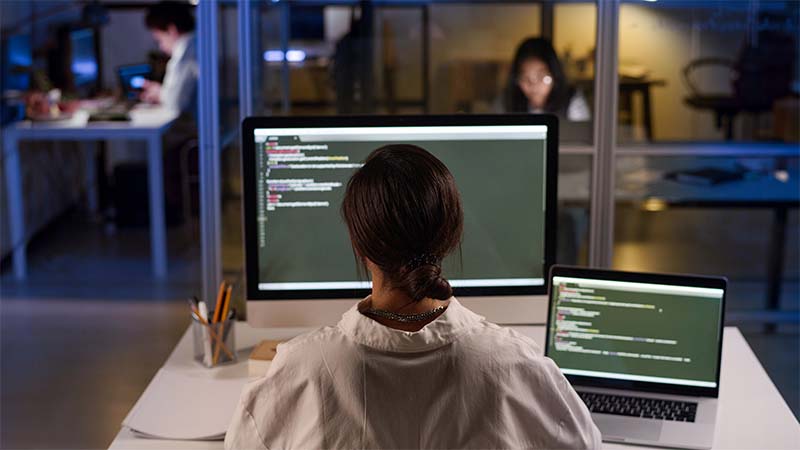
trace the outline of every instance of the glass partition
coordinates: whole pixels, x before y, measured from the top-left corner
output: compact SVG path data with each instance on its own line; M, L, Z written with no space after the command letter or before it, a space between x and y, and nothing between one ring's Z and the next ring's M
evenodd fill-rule
M745 319L791 320L779 311L798 309L797 209L800 205L798 128L800 107L797 63L799 35L800 3L792 1L682 2L641 3L624 1L619 10L619 108L616 170L614 268L722 275L730 278L730 318L746 310Z
M799 309L798 272L800 268L797 236L800 189L800 159L797 155L780 157L671 155L667 156L651 156L641 154L620 156L617 162L617 180L614 254L613 265L617 269L701 274L725 276L730 280L729 310L735 319L741 311L795 311Z
M306 115L311 114L488 113L517 112L551 112L563 117L562 139L567 142L591 145L592 139L592 102L596 6L588 2L411 2L261 2L257 6L259 40L254 51L258 57L255 106L255 113ZM542 38L546 43L521 52L520 61L548 59L544 68L536 66L528 73L511 69L515 55L528 38ZM547 101L536 106L519 88L521 81L529 84L528 91L546 92ZM544 46L551 48L552 60L542 53ZM512 103L512 87L520 99ZM549 84L538 83L546 77Z
M791 0L771 1L710 1L626 2L621 5L619 17L619 39L620 109L618 135L620 143L654 141L765 140L798 141L799 82L797 68L797 46L800 39L800 3Z
M570 263L587 262L589 219L589 186L592 162L594 63L596 8L594 2L401 2L314 2L260 2L253 5L253 12L258 18L255 28L254 113L259 115L406 114L502 113L507 112L552 112L560 115L560 138L567 153L560 158L561 174L559 229L558 262ZM519 51L521 61L544 59L541 42L552 48L553 59L527 73L512 69L515 54ZM549 91L552 102L535 109L519 87L521 81L529 82L529 92ZM520 50L524 41L539 37L533 49ZM520 99L513 107L510 100L512 87ZM552 85L540 82L546 76Z

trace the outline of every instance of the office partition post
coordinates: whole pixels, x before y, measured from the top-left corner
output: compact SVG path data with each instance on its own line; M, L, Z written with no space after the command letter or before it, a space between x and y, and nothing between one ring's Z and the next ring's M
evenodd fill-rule
M281 112L285 115L289 113L290 109L291 95L290 69L287 56L289 48L290 30L290 7L289 2L282 2L279 7L280 9L280 39L281 51L283 56L281 66L281 81L282 85L281 100Z
M618 34L619 0L597 0L596 72L595 79L594 135L596 150L592 168L591 193L591 213L589 265L595 267L610 267L612 262L614 231L615 148L616 142L618 87Z
M214 0L207 0L199 3L197 25L199 78L198 83L198 103L200 200L201 260L202 298L206 301L213 299L222 276L221 263L221 204L219 104L218 17L218 2Z
M237 6L238 28L239 64L239 103L240 121L253 114L253 71L254 63L252 27L253 22L252 17L252 4L251 0L238 0Z

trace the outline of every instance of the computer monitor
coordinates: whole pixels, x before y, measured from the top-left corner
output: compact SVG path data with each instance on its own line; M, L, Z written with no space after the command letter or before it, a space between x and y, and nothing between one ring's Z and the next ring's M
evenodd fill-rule
M99 77L99 66L97 52L96 31L92 28L86 27L71 30L68 34L69 38L69 72L71 76L72 87L76 89L80 89L88 87L92 88L96 87Z
M386 144L405 143L421 146L441 160L451 170L462 197L464 212L464 233L461 249L443 261L443 270L461 303L497 323L544 323L547 314L546 283L549 266L553 263L556 238L557 120L553 115L473 115L467 116L383 116L247 118L242 125L242 154L247 310L248 322L256 326L290 327L335 324L347 309L370 293L370 282L359 271L339 208L348 180L373 150Z
M30 87L33 59L31 41L31 36L28 34L19 34L7 37L3 43L2 84L3 91L10 90L27 91Z

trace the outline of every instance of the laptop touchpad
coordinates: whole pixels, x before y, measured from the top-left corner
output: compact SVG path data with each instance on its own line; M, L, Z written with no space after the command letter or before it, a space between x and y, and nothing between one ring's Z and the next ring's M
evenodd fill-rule
M614 440L631 439L649 441L658 441L660 436L663 423L659 420L643 419L609 415L605 414L592 414L592 418L599 429L604 439Z

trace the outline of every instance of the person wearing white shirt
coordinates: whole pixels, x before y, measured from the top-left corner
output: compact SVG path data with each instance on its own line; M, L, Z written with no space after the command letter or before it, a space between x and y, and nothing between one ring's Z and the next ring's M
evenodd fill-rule
M162 83L147 81L143 87L142 100L151 103L157 103L171 109L196 116L198 68L196 54L195 24L190 5L173 1L164 1L150 7L145 18L146 25L161 50L170 57Z
M441 261L461 244L464 217L459 193L450 171L430 153L413 145L388 145L373 152L348 183L341 209L356 256L372 276L372 294L348 310L336 326L324 327L278 346L277 353L265 377L250 382L244 389L225 437L225 449L353 448L600 448L600 434L585 406L551 359L542 356L537 343L513 330L493 324L460 305L441 269Z
M550 41L544 38L528 38L519 45L513 59L503 100L505 112L553 113L569 121L582 122L589 121L591 117L589 106L582 93L569 87L562 66Z

